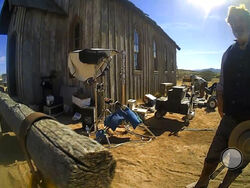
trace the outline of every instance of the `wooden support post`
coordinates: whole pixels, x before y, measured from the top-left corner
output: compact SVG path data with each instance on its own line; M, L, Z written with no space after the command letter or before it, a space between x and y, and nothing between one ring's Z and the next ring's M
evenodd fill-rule
M113 177L116 164L110 152L97 142L89 138L76 133L66 126L54 120L48 119L42 119L42 120L35 122L27 134L26 146L31 158L44 177L50 180L58 187L75 187L102 188L109 187L111 181ZM10 98L7 94L0 92L0 115L6 122L18 137L20 134L20 127L24 119L34 111L22 104L17 103Z
M122 61L121 74L122 90L122 104L125 105L126 105L126 52L124 51L121 53L122 57Z

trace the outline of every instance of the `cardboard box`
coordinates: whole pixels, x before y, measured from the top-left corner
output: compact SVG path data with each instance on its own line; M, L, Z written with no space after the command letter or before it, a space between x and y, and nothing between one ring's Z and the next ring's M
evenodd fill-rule
M81 122L85 125L83 126L88 125L90 128L96 121L96 119L95 112L96 114L95 110L96 110L94 106L92 106L81 108L76 105L73 105L74 112L77 112L81 114ZM91 131L95 130L94 129L94 126L93 129Z

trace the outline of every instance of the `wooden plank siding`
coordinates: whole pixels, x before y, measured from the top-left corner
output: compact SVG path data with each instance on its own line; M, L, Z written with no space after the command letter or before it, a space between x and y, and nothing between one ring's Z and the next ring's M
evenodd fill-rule
M129 44L128 50L128 54L126 55L130 56L126 59L128 59L129 75L129 87L128 85L129 93L129 98L134 98L134 79L133 74L134 64L133 59L134 61L134 44L133 40L134 36L134 31L133 22L131 21L133 17L133 13L132 9L128 9L128 26L129 24L128 31L129 34L128 39L128 46Z
M15 57L16 62L14 62L15 64L16 69L15 73L16 78L21 78L16 80L17 84L17 95L19 96L23 96L22 90L21 87L23 83L22 82L22 76L21 72L22 66L21 62L22 50L21 52L22 46L22 41L23 37L20 33L24 32L23 31L23 26L25 14L26 13L25 8L20 8L22 7L17 8L16 6L13 11L13 15L14 15L11 20L8 32L8 36L16 35L16 52ZM8 58L9 53L8 53L7 54L7 63L9 60L9 56ZM9 65L9 64L7 64L7 71L8 73ZM9 45L9 39L11 38L8 38L8 47ZM7 50L8 52L11 50L7 48ZM10 76L9 74L8 77Z
M80 48L92 48L92 47L116 49L119 51L125 51L126 55L125 74L125 102L130 98L141 99L147 93L155 94L159 90L160 82L172 82L176 83L176 70L170 71L172 57L176 67L176 44L170 39L151 21L144 15L125 0L54 0L68 15L66 18L52 13L41 11L37 9L29 9L18 7L16 11L12 11L11 21L8 34L9 36L16 31L18 38L17 45L18 53L17 57L18 96L24 103L33 104L41 102L42 97L41 76L49 76L50 72L56 70L58 77L56 81L54 92L59 94L60 89L60 85L77 86L84 88L93 96L93 88L85 85L75 79L70 78L67 63L68 53L73 50L71 46L72 40L73 23L76 18L81 22L81 38ZM105 75L106 91L105 95L116 100L122 101L122 84L121 75L122 59L120 54L112 59L109 73ZM134 70L134 34L135 28L138 32L139 36L139 59L141 66L141 70ZM158 70L154 72L153 44L153 40L156 40L157 52ZM168 72L165 70L166 60Z
M20 7L16 7L12 13L11 20L12 20L8 31L8 36L12 36L12 33L16 33L17 37L17 41L16 45L17 47L16 70L18 90L18 96L21 101L28 104L35 104L40 103L42 98L41 77L44 76L48 76L52 70L58 72L62 81L65 76L64 72L67 67L65 66L66 52L63 46L67 46L64 41L65 35L62 31L65 25L57 15L46 13L42 11L33 9L28 9ZM55 92L59 93L59 86L55 87ZM57 82L61 83L63 82L59 81Z

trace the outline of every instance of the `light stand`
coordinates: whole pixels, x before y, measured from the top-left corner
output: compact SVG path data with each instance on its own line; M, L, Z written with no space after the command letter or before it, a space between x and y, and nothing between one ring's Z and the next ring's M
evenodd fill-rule
M102 78L109 69L110 67L110 63L112 59L112 57L110 56L106 58L103 58L100 60L101 62L96 69L96 73L95 76L88 79L87 78L87 83L91 85L92 83L94 86L94 92L95 104L94 119L94 123L91 127L90 130L94 127L94 131L95 133L98 129L98 125L99 123L102 119L103 115L106 116L106 108L104 100L101 101L103 101L101 105L102 105L102 110L99 117L98 116L98 93L103 93L103 95L104 97L105 87L106 89L105 80L104 78L100 84L99 82L98 84L97 79Z

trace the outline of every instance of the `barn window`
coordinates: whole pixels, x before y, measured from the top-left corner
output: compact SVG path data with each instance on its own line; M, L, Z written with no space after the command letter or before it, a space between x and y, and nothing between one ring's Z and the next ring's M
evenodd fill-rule
M74 37L73 35L74 39L73 37L74 43L74 49L79 49L80 47L80 40L81 42L80 37L80 23L79 22L75 24L74 31Z
M157 70L158 69L157 62L157 50L156 43L157 42L153 41L153 51L154 65L154 70Z
M171 54L170 62L171 61L170 63L171 65L171 71L175 71L175 67L174 58L174 54Z
M82 41L83 33L82 26L82 22L80 17L76 15L72 20L72 22L70 26L70 41L69 39L70 50L72 50L81 49L82 47Z
M77 23L74 29L74 46L75 48L79 48L80 46L80 25L81 24Z
M139 57L139 37L137 32L135 29L134 34L134 68L138 70L139 68L140 70Z
M168 71L168 52L166 47L165 54L166 52L165 57L165 71Z

